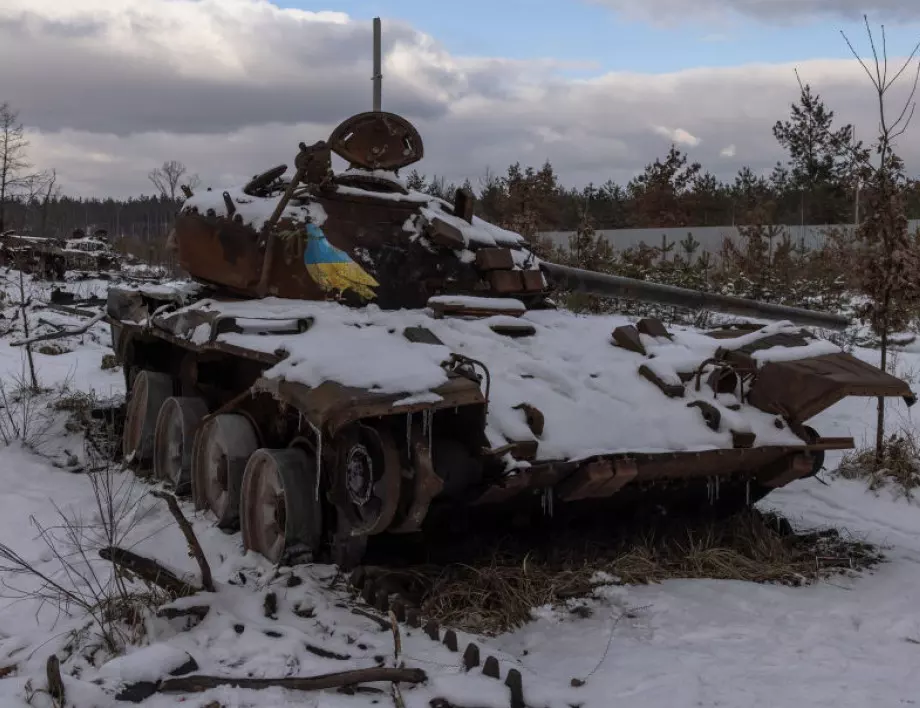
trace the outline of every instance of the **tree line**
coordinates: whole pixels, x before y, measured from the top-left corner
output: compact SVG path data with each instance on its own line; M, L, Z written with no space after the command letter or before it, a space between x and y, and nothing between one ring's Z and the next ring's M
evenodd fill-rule
M858 221L870 197L860 177L860 167L869 156L869 149L854 137L853 125L835 125L834 113L808 84L803 84L787 118L776 122L771 133L787 156L767 174L758 174L745 166L729 181L720 180L676 145L647 165L641 173L623 185L611 180L577 189L565 186L550 161L537 168L514 163L502 173L488 172L474 183L452 184L437 176L431 178L414 170L405 176L410 187L451 200L457 187L469 188L477 197L477 215L530 237L541 231L575 231L588 219L594 229L790 224L852 224ZM62 194L54 171L34 171L26 158L27 141L17 115L7 103L0 105L0 232L9 228L58 237L77 229L103 228L111 234L144 241L160 239L169 229L182 198L179 188L183 183L197 189L202 181L180 162L172 159L148 173L155 193L126 199L75 198ZM907 218L920 218L920 179L908 178L903 188Z
M468 181L463 186L478 194L480 216L530 236L541 231L574 231L588 218L595 229L692 227L703 226L794 224L828 225L857 223L869 196L862 171L871 149L855 138L852 124L834 126L834 113L808 84L800 84L800 94L787 119L775 122L772 135L786 153L786 160L777 163L769 174L758 174L744 166L731 181L722 181L672 143L667 154L646 165L643 171L624 185L611 181L578 189L564 187L549 161L538 169L515 163L502 174L487 174L475 185ZM436 177L430 179L414 170L408 177L410 187L449 199L457 186ZM920 179L907 179L903 189L907 218L920 218Z
M181 201L180 186L185 185L193 189L198 188L201 182L197 174L190 174L184 163L171 159L148 173L148 178L154 187L154 194L124 199L71 197L63 193L55 169L36 169L28 157L29 140L18 114L9 103L3 101L0 105L0 235L6 231L17 231L56 238L67 237L78 231L86 233L102 230L113 236L139 242L151 242L161 239L169 230Z

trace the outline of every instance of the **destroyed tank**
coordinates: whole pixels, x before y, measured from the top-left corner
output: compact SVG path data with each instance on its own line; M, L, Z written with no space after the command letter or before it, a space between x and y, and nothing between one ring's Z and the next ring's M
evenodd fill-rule
M105 237L105 231L100 231L91 236L86 236L82 230L77 230L70 239L33 236L6 232L0 236L0 265L15 266L24 271L50 280L64 280L67 271L104 271L119 267L120 255L112 249Z
M552 514L560 508L637 507L647 501L731 512L821 468L825 451L853 448L853 439L823 437L806 422L847 395L913 397L910 387L799 326L843 328L845 318L584 271L539 260L522 237L474 216L474 196L460 189L452 203L408 189L397 172L423 158L423 143L414 126L398 115L374 110L345 120L326 141L300 146L291 176L282 164L238 188L190 195L169 238L192 282L110 289L106 308L116 356L124 369L129 394L122 448L127 461L191 494L198 508L212 510L221 528L241 528L244 547L275 561L327 558L347 567L360 562L369 539L384 534L418 534L432 518L481 508ZM632 324L623 317L578 315L554 308L550 296L554 287L779 320L771 324L737 324L705 333L646 318ZM333 152L350 165L336 174L330 163Z

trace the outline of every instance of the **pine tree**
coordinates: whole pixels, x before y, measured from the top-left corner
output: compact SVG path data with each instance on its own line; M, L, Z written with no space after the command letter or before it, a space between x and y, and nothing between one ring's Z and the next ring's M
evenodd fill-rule
M734 218L733 224L747 225L765 222L772 223L775 217L776 203L774 190L769 181L762 177L757 177L749 167L744 167L739 172L729 190L733 205Z
M690 205L687 200L695 180L701 169L700 163L688 163L688 156L672 145L663 161L659 159L647 165L643 173L629 182L626 191L632 203L635 222L632 226L641 227L677 227L690 225Z
M687 207L692 224L705 226L724 224L727 213L725 196L729 189L723 184L711 173L705 172L696 175L690 187Z
M681 247L685 261L689 264L693 263L696 252L702 244L695 239L692 233L688 232L686 237L678 243Z
M409 189L421 192L425 191L427 184L426 176L421 174L415 169L413 169L406 178L406 185Z
M851 209L857 166L869 156L861 142L855 139L853 126L849 124L834 129L834 111L827 109L819 94L813 93L809 84L800 85L799 103L791 105L791 119L776 122L773 128L774 137L788 153L788 169L780 168L774 171L774 180L779 188L787 193L796 193L800 200L804 198L805 220L814 223L835 223L846 221Z
M518 232L531 241L535 238L538 231L556 229L560 223L560 209L559 198L562 193L554 170L548 160L538 172L531 167L522 168L521 163L515 163L508 168L506 175L493 189L500 186L502 208L499 224Z

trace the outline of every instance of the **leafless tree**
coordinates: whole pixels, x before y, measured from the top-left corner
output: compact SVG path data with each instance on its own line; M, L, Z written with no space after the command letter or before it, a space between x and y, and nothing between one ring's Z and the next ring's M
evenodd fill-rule
M157 189L162 197L175 201L177 199L180 186L183 183L183 177L187 177L184 181L192 191L199 186L201 182L199 177L194 174L186 176L188 174L187 167L181 162L175 160L165 161L161 167L153 169L147 176Z
M40 211L40 236L47 237L48 208L52 198L58 197L60 193L60 188L57 184L57 177L56 170L53 169L49 172L45 173L45 177L43 181L43 186L41 200L39 205Z
M905 327L920 304L920 283L916 280L920 268L920 249L909 233L905 205L905 193L909 183L905 175L903 162L895 151L895 142L909 127L915 108L914 99L920 79L920 62L914 62L920 48L919 42L901 65L890 73L885 28L881 26L881 48L877 47L876 40L864 15L871 52L871 60L861 58L846 35L841 32L851 51L871 81L877 99L879 118L878 133L874 146L875 159L864 161L860 176L869 197L863 221L859 224L857 236L862 288L869 299L863 313L881 339L881 368L886 370L889 334ZM884 399L878 398L875 463L882 464L884 456ZM905 73L912 81L908 95L903 105L892 107L888 99L892 89Z
M52 199L60 196L60 190L56 170L52 169L26 174L19 179L19 188L17 196L21 204L25 205L28 210L38 212L39 236L46 236L47 218L48 207Z
M26 158L26 151L29 144L25 137L23 125L19 120L18 112L5 102L0 105L0 234L6 229L6 203L27 178L23 173L31 167Z

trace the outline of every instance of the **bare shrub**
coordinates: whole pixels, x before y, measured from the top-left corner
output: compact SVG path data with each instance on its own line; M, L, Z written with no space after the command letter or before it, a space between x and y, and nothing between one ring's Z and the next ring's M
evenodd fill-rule
M112 460L117 460L121 430L117 427L121 420L117 415L121 398L107 400L99 399L95 393L73 390L73 374L53 388L32 389L24 370L19 375L0 381L0 442L6 445L17 443L38 454L54 457L54 444L60 440L58 433L63 430L69 433L84 433L99 449L92 452L101 462L97 469L101 469ZM94 409L109 408L112 414L98 420L93 417ZM75 457L68 451L68 457Z
M43 397L51 390L33 387L23 370L19 375L0 381L0 439L6 446L18 442L30 449L35 449L48 440L56 421L52 411L48 410Z
M888 487L909 500L913 498L914 491L920 486L920 442L916 433L905 425L901 430L886 437L883 443L883 455L879 463L875 447L862 449L846 454L838 467L837 473L841 478L865 481L871 490L875 491Z
M105 464L100 471L87 474L87 478L92 488L95 505L92 509L63 510L55 504L57 523L45 526L32 516L30 521L51 556L50 567L28 560L6 543L0 543L0 583L6 596L14 599L39 601L39 607L49 605L55 608L59 617L86 618L87 622L75 631L72 643L80 644L85 649L102 649L111 655L120 652L127 644L136 642L144 630L144 620L150 608L169 599L159 588L138 584L134 578L99 557L99 550L116 546L124 547L154 509L134 475L119 471L113 464Z

